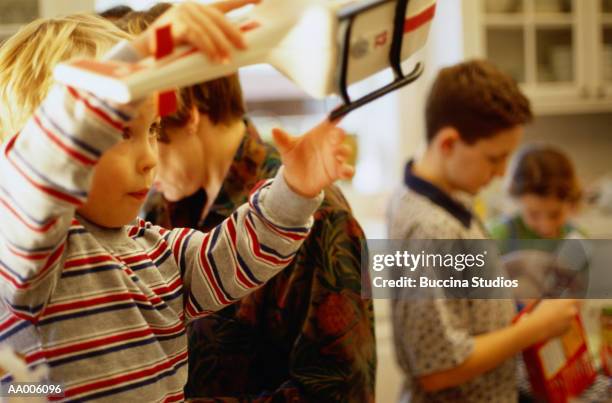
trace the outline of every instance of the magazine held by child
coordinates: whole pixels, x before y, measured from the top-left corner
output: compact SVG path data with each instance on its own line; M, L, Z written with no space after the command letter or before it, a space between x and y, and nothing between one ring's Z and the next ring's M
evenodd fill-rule
M523 357L534 396L550 403L568 403L570 397L579 395L595 381L596 373L590 358L587 346L585 332L579 315L576 315L568 332L561 336L532 346L523 352ZM537 302L529 305L520 312L515 321L520 320L536 306Z

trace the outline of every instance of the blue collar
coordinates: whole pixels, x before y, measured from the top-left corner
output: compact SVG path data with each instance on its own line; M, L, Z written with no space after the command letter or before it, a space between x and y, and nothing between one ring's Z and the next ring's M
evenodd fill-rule
M461 223L464 227L468 228L470 227L473 216L470 210L452 198L446 193L431 183L413 174L412 169L414 161L410 160L406 165L405 169L404 182L407 187L413 191L427 198L433 203L444 209L446 211Z

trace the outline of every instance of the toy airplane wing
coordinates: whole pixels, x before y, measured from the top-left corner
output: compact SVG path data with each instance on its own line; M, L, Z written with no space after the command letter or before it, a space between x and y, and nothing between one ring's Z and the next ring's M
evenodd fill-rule
M424 46L435 11L436 0L265 0L241 20L236 22L244 34L249 49L233 53L231 64L214 64L194 49L179 47L164 57L151 57L135 63L108 61L76 60L58 65L54 71L55 78L60 82L90 91L99 96L122 104L157 92L166 93L170 90L207 81L236 72L240 67L262 63L270 64L293 81L307 93L318 99L335 93L342 97L344 105L332 113L333 117L337 117L417 79L423 71L420 64L409 75L404 75L400 64ZM366 78L388 67L392 68L396 77L393 82L355 101L350 99L347 89L349 85Z

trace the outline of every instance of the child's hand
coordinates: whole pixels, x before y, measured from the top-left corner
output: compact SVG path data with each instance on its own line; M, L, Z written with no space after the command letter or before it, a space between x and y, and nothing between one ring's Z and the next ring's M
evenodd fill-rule
M258 3L260 0L230 0L210 5L205 5L192 2L185 2L173 6L163 14L144 32L134 40L133 44L144 57L155 53L155 31L159 28L167 25L171 25L171 34L175 46L182 45L190 45L194 46L207 55L211 60L219 62L226 61L230 58L232 48L245 49L246 45L239 29L226 19L223 13L236 9L248 4Z
M336 122L330 122L326 120L300 137L293 137L279 129L274 129L272 134L281 155L282 161L285 167L284 172L284 178L291 189L304 197L316 197L322 189L339 179L348 179L352 177L355 169L346 163L351 150L348 146L342 143L345 136L344 131L336 126Z
M532 321L538 328L543 340L545 340L562 335L568 331L572 322L579 311L580 303L578 300L568 299L559 299L555 300L542 300L526 318Z
M220 1L210 4L214 7L220 11L224 13L228 13L229 12L250 4L259 4L262 0L224 0Z

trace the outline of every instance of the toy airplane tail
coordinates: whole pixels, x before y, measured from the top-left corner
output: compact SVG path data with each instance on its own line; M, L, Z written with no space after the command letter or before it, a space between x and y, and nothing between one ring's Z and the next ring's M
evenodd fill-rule
M418 64L414 71L407 75L402 72L401 63L425 45L430 25L435 12L436 0L265 0L255 7L245 20L238 22L249 48L234 53L230 64L215 64L194 49L180 47L161 58L148 58L137 63L107 62L88 60L78 60L58 65L53 73L58 81L90 91L99 96L120 103L142 98L155 92L162 92L203 82L230 74L244 66L262 63L270 64L293 81L307 93L318 99L335 93L342 97L345 104L331 114L336 118L366 103L415 80L422 72L422 65ZM354 101L348 95L347 87L388 67L392 67L396 79L390 84Z

